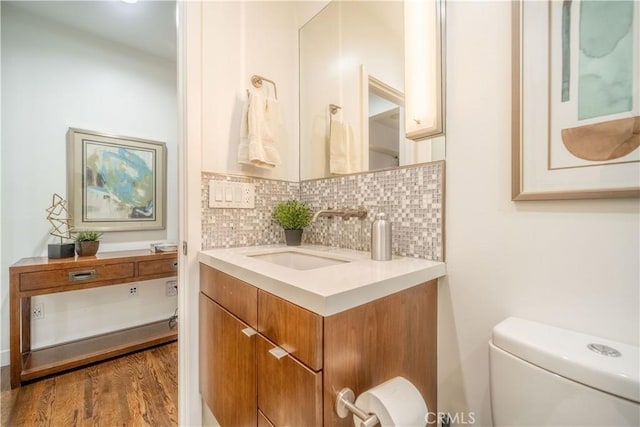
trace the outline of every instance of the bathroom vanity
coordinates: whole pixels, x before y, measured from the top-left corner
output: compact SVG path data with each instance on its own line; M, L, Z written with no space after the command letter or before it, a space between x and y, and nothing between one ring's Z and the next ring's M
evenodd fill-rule
M445 265L440 262L398 257L390 261L378 262L370 260L368 253L324 247L299 247L268 246L203 251L200 255L200 388L203 399L222 426L250 425L343 426L353 425L352 417L339 418L334 409L336 393L345 387L351 388L356 395L393 377L403 376L413 383L421 393L431 412L436 412L436 357L437 279L445 274Z

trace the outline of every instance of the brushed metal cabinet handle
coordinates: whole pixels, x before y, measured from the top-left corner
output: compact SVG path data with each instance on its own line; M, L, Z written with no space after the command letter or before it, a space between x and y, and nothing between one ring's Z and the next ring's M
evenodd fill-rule
M97 270L93 269L92 270L69 272L68 277L69 281L81 281L93 279L96 277L96 271Z
M255 329L248 327L244 329L242 329L242 333L243 333L248 337L250 337L258 333L257 332Z
M268 351L271 354L279 360L288 355L288 352L282 348L280 347L275 347Z

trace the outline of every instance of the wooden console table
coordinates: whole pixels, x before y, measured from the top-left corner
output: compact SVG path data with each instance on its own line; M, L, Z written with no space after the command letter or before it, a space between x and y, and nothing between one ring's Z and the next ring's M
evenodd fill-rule
M99 253L95 256L55 259L44 257L22 259L10 267L10 368L12 388L20 386L21 382L26 381L124 354L177 339L177 329L169 327L168 319L160 321L35 350L31 350L31 297L41 295L135 282L177 275L177 253L153 253L146 250Z

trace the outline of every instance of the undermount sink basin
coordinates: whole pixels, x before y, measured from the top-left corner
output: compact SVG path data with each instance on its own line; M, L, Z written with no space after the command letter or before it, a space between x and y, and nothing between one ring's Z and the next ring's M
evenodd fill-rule
M394 256L392 260L383 262L372 260L369 252L320 245L306 244L299 246L278 245L267 245L210 249L200 252L199 261L205 266L213 268L322 316L330 316L374 300L444 276L446 272L446 265L440 262L410 257Z
M249 255L250 257L297 270L308 270L335 265L351 262L350 261L326 256L323 256L289 250L285 251Z

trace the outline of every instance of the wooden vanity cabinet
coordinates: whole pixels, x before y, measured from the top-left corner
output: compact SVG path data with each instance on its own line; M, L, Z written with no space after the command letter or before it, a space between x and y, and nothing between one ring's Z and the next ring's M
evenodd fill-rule
M263 413L259 410L258 413L258 422L257 426L260 427L274 427L274 425L265 417Z
M344 387L350 387L356 396L369 389L397 376L402 376L414 384L424 399L431 413L437 413L437 280L433 280L324 318L324 426L353 427L352 417L339 418L334 409L335 394Z
M322 317L263 291L240 280L201 264L200 321L200 389L202 396L221 426L245 426L270 423L276 426L322 426Z
M231 426L353 426L352 418L339 419L334 410L335 394L344 387L350 387L356 395L395 376L403 376L414 384L425 399L431 412L436 412L436 350L437 292L436 279L331 316L323 317L201 263L200 326L200 388L203 398L222 427Z
M264 291L258 290L258 329L261 334L280 346L294 357L314 371L322 370L323 358L323 317Z
M200 272L201 291L234 315L253 328L257 330L257 307L258 289L253 286L231 276L209 267L201 265Z
M222 426L256 426L257 420L256 389L256 335L246 330L251 328L209 298L204 293L200 293L200 377L202 378L200 390L203 398Z
M258 334L257 345L258 385L258 407L275 426L304 426L313 427L322 425L322 373L313 371L288 354L279 358L271 353L277 346L262 336Z

